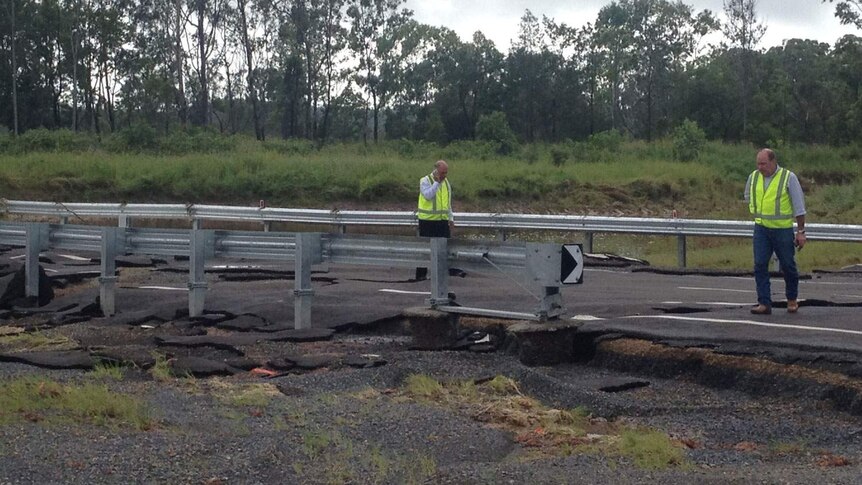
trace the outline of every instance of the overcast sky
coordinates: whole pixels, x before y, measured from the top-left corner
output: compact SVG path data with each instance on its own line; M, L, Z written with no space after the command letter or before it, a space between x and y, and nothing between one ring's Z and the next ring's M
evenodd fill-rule
M516 37L521 16L527 8L539 19L544 15L571 26L581 26L596 19L599 10L612 0L407 0L406 7L414 11L414 17L422 23L439 26L445 26L457 32L463 41L470 40L475 31L480 30L496 44L498 51L507 52L512 38ZM819 0L759 0L757 10L759 18L767 25L767 31L761 42L761 47L781 45L784 40L792 38L814 39L832 44L844 34L862 35L862 31L850 26L843 26L834 16L834 4L824 4ZM723 20L723 0L682 0L697 10L710 9Z

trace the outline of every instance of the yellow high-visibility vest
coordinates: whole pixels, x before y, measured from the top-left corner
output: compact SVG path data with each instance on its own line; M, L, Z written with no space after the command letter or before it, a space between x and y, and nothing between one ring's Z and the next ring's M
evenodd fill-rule
M448 179L445 179L438 189L433 200L426 199L420 192L418 200L418 204L417 217L421 220L433 221L438 220L449 220L449 211L451 203L451 193ZM433 180L429 174L426 178L433 184Z
M768 228L779 229L793 227L793 209L789 193L787 189L790 171L780 167L773 176L768 186L764 190L762 176L758 170L752 172L749 202L750 213L754 216L755 223Z

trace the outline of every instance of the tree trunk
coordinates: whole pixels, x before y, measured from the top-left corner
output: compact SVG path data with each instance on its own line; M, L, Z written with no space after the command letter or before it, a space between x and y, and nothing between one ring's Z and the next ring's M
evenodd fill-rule
M253 112L253 121L256 139L262 142L265 138L263 127L261 122L255 83L253 55L253 50L248 33L248 26L245 9L246 5L246 1L240 1L238 7L240 16L242 40L246 56L247 70L247 87L250 100L252 104Z
M188 109L184 87L184 79L182 53L182 0L176 0L176 9L174 48L174 52L175 72L177 84L175 95L180 123L185 127L188 121Z
M11 1L11 23L12 29L11 50L12 84L12 96L13 118L13 133L16 137L19 133L18 105L17 92L17 53L16 49L17 37L16 13L17 7L15 0Z
M197 0L196 4L198 17L197 32L199 51L199 75L200 89L199 112L199 122L204 126L210 125L209 104L209 93L207 63L207 38L204 25L206 10L206 0Z

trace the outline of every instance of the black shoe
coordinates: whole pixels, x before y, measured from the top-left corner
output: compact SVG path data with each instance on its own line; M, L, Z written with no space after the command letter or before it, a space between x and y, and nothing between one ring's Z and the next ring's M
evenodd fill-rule
M415 277L415 281L422 281L426 279L427 279L428 268L416 268Z

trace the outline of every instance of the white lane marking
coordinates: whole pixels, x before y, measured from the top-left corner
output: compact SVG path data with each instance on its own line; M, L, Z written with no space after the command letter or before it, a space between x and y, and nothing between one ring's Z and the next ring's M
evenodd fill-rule
M417 291L399 290L395 289L381 289L378 291L383 292L401 294L406 294L427 295L431 295L430 290L429 292Z
M752 304L749 302L740 303L732 302L713 302L701 301L691 302L694 304L703 305L726 306L742 306ZM671 301L666 301L661 304L683 304L683 302Z
M744 290L734 289L718 288L696 287L678 287L678 289L687 290L717 291L735 292L744 293L757 293L753 290Z
M836 295L839 296L843 297L858 298L862 298L862 295L849 295L843 294L845 295Z
M55 269L47 268L43 268L45 272L58 273L59 271Z
M57 255L71 260L78 261L91 261L91 258L87 258L73 255L63 254L57 254Z
M163 286L140 286L134 288L143 289L168 290L169 291L188 291L188 288L169 287Z
M597 317L590 315L576 315L570 318L573 320L584 321L591 321L604 320L604 318Z
M621 274L624 273L620 271L601 269L596 269L586 268L585 267L584 272L595 272L616 273Z
M16 255L18 256L13 256L8 259L21 259L26 257L26 255Z
M862 283L858 282L834 282L812 281L807 281L803 280L799 282L808 285L818 284L821 285L829 285L850 286L857 286L862 285Z
M631 315L622 318L636 319L634 318L652 318L687 321L695 321L713 323L735 323L759 326L781 328L830 332L851 334L856 335L862 335L862 331L851 330L826 327L818 327L761 322L752 320L743 320L723 319L688 317L672 315Z

